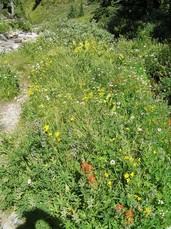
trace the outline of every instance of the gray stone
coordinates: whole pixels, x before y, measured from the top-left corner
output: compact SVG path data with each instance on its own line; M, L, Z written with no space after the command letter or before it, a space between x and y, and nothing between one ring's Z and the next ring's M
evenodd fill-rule
M2 34L0 34L0 40L7 41L8 40L6 36Z
M22 43L22 39L21 38L17 38L16 40L15 38L15 43Z
M19 35L15 32L11 31L12 32L7 33L6 36L8 39L17 38L18 36Z
M20 44L27 41L35 41L38 35L39 34L34 33L30 33L24 32L17 30L15 32L11 32L7 34L3 35L1 35L0 40L0 53L5 52L10 52L19 48Z

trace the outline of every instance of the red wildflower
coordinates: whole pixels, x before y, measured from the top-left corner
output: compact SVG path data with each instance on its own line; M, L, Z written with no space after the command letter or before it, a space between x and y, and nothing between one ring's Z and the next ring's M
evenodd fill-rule
M88 177L88 183L90 184L96 182L96 178L94 174L93 173L89 175L91 176Z
M124 208L124 206L120 204L119 203L116 207L116 211L119 212L121 212Z
M82 162L81 166L81 170L85 171L87 173L93 170L93 166L92 165L87 163L88 162Z
M128 210L125 214L125 218L128 219L135 217L134 216L134 212L133 214L132 210Z

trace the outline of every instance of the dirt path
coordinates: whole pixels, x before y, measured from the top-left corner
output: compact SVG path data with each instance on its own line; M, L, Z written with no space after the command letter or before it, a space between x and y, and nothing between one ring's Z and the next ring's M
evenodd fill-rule
M0 133L3 132L11 132L16 128L19 121L22 110L21 108L22 104L26 101L28 97L27 93L28 87L28 82L24 82L23 84L22 82L20 88L21 92L22 93L11 102L7 102L3 104L0 104Z
M27 92L29 87L29 83L27 78L22 81L21 79L20 86L20 95L15 98L14 99L14 100L10 102L0 103L0 134L13 132L17 127L22 111L22 106L27 99L28 99L28 95ZM35 33L26 33L18 31L14 33L13 33L10 38L8 38L2 37L4 38L3 40L1 36L0 43L0 52L7 52L12 51L18 48L22 42L27 41L35 41L35 40L38 35ZM17 214L13 211L4 211L6 212L0 211L0 228L5 229L14 229L18 226L17 225L23 224L22 220L18 218ZM0 163L6 163L7 158L2 155L0 155ZM0 138L0 145L2 143Z
M0 105L0 133L5 132L12 132L16 127L20 118L21 112L22 112L21 108L22 104L26 101L27 97L27 94L28 82L25 81L23 84L21 81L20 88L21 92L19 96L14 99L14 101L1 104ZM6 35L1 34L0 39L0 53L2 52L6 52L13 51L16 49L18 49L21 44L22 43L26 41L35 41L38 36L38 34L34 32L24 32L17 30L12 32L11 32L5 36Z
M19 85L21 85L20 88L21 92L19 96L14 99L14 101L9 103L7 102L3 104L0 104L0 134L6 132L8 133L14 131L17 126L20 119L20 116L22 112L22 107L23 103L27 100L28 97L27 92L29 83L25 81L24 82ZM23 224L23 220L19 219L16 213L12 211L8 212L1 212L0 210L0 228L5 229L16 229L17 225ZM6 156L4 159L4 155L0 155L0 163L6 163ZM1 141L0 143L1 145Z

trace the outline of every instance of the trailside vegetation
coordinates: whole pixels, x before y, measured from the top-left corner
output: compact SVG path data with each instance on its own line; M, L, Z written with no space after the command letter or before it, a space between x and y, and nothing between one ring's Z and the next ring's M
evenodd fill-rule
M67 18L71 3L65 4L65 11L62 15L57 11L64 8L63 2L49 6L39 4L31 14L31 20L40 21L43 32L35 43L23 43L18 51L0 54L0 70L2 74L1 82L6 89L10 85L11 98L19 94L18 81L29 81L28 92L28 100L23 104L21 119L14 132L0 134L1 139L0 156L0 189L1 211L14 210L20 215L30 217L26 221L33 220L37 228L50 228L43 220L36 222L34 219L56 220L57 228L107 229L160 228L171 228L170 214L171 210L171 157L170 150L171 142L170 138L171 130L170 108L168 104L170 79L170 61L171 55L168 43L160 43L152 38L142 29L139 33L139 37L132 39L120 37L116 40L113 35L98 26L94 21L89 22L90 14L94 9L94 5L87 5L83 0L84 14L81 18ZM28 216L34 212L33 218ZM42 213L42 218L36 215ZM43 16L39 12L46 12ZM118 4L117 14L120 7ZM79 1L77 7L81 6ZM6 96L4 92L2 98Z
M121 35L128 36L126 37L131 38L136 37L138 33L142 28L146 27L146 24L151 23L153 27L150 35L157 38L161 39L165 39L170 37L171 12L171 4L169 0L160 1L158 0L149 0L145 1L139 0L112 0L106 1L101 0L97 2L99 2L99 6L96 10L94 15L94 19L99 22L101 26L105 28L112 33L117 37Z

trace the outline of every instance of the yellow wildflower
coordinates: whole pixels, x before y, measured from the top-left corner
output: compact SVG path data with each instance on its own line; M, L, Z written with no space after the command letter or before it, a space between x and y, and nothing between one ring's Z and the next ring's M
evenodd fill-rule
M133 177L134 176L134 172L133 172L129 175Z
M152 212L151 208L147 207L144 211L144 212L146 216L146 217L150 216Z
M104 175L107 179L109 176L110 175L106 172L105 171Z
M137 163L133 163L133 166L136 167L137 165Z
M137 200L140 201L141 201L141 197L137 196Z
M33 95L33 90L30 88L27 93L29 97L30 96Z
M125 158L124 156L125 160L129 160L129 156L125 156Z
M132 163L134 160L132 157L128 159L130 160L129 161Z
M110 186L112 186L112 182L110 181L107 182L108 186L112 187Z
M102 89L98 89L99 96L102 96L100 97L104 96L105 92L105 88L100 88Z
M55 133L55 137L59 137L60 133L61 132L57 131Z
M141 199L141 197L140 197L136 195L135 194L135 199L136 197L137 201L140 201Z
M153 154L156 154L157 153L155 149L153 152Z
M141 158L138 158L138 160L136 160L140 163L141 162Z
M126 179L127 183L128 183L132 180L129 178Z
M74 116L73 118L72 116L70 119L71 122L74 122L75 120Z
M129 178L129 174L127 173L125 173L124 176L125 179Z
M44 127L44 131L47 132L49 129L49 125L45 125Z

